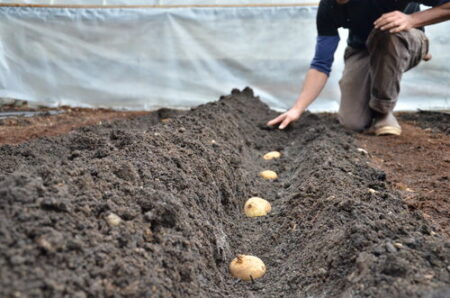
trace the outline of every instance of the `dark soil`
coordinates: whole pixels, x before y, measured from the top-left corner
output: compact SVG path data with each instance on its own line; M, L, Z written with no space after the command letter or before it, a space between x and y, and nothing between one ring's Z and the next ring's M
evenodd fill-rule
M125 119L148 114L148 112L138 111L139 112L121 111L117 111L106 109L95 109L62 107L58 109L51 109L47 108L33 109L24 105L20 107L8 106L0 106L0 145L7 144L19 144L37 137L48 136L54 136L66 133L76 128L89 125L101 124L104 121L115 119ZM30 117L13 117L2 119L2 112L18 112L23 110L38 113L38 116ZM159 122L160 118L158 113L154 112L152 115L155 124ZM160 111L165 111L165 108Z
M287 131L267 128L264 123L276 114L254 97L250 89L246 89L197 108L168 122L155 124L153 114L130 120L121 120L76 130L66 135L40 138L17 146L5 145L0 148L0 296L30 297L51 296L93 297L112 296L153 297L448 297L450 293L450 242L435 232L420 212L410 209L399 193L389 189L385 173L368 166L369 158L357 151L353 135L344 131L331 116L308 114ZM268 268L266 275L254 283L234 280L228 272L228 264L236 254L251 254L260 257ZM242 215L242 205L250 196L260 196L272 202L272 211L268 217L250 219ZM279 179L272 182L262 180L257 174L266 168L279 172ZM271 150L280 150L283 155L280 160L265 162L260 156ZM112 212L124 220L119 226L109 226L105 219Z
M450 135L450 111L426 111L420 110L416 113L400 113L399 116L400 120L411 122L419 126L424 129L430 130L434 132L440 132L445 134Z
M427 219L435 224L436 231L450 238L450 135L440 128L445 127L445 123L450 127L450 116L446 117L442 112L422 112L415 113L399 113L397 116L403 129L402 135L398 137L394 136L378 137L367 135L357 135L360 146L368 151L372 160L371 165L386 172L390 187L400 192L410 208L422 211Z

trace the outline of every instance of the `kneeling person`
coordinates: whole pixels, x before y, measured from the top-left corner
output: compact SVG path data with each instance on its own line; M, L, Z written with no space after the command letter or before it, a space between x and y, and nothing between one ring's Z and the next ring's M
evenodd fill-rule
M316 21L318 32L315 55L305 79L302 91L293 107L287 112L268 122L270 126L280 123L279 129L283 129L290 123L298 119L306 108L318 97L328 78L339 41L338 28L342 27L349 29L348 46L344 55L345 68L340 82L341 100L338 117L342 125L356 131L368 130L378 135L392 134L400 136L401 128L393 114L393 112L400 90L400 83L403 73L416 66L419 62L430 58L428 41L421 27L450 19L450 0L397 1L387 0L320 0ZM419 3L434 7L420 12Z

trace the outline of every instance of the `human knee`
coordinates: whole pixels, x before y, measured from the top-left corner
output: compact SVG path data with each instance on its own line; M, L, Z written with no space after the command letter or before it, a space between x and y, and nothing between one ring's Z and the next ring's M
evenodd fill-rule
M387 49L389 44L397 43L397 42L403 38L403 36L404 32L390 33L388 30L384 31L376 29L374 29L367 41L367 48L370 49L374 47L379 44L383 44L383 48Z

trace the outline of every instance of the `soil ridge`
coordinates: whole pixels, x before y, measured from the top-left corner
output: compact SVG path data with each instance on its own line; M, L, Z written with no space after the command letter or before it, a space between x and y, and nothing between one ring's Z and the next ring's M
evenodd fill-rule
M388 190L385 173L367 166L368 158L356 150L353 135L342 129L332 117L306 114L286 132L267 128L263 123L276 115L247 88L242 91L237 90L215 102L202 105L156 126L153 118L145 116L135 119L105 122L100 125L82 128L63 136L42 138L16 146L7 145L0 147L0 296L86 296L227 297L370 297L443 297L450 292L450 243L434 233L420 213L410 211L398 193ZM254 284L235 281L228 272L228 263L239 253L256 255L266 263L268 273ZM266 217L255 219L245 218L242 211L243 204L250 196L260 196L272 202L272 212ZM272 182L262 180L257 174L266 168L279 172L279 179ZM265 162L261 155L274 149L283 153L281 160ZM106 220L111 213L117 215L122 221L116 226Z

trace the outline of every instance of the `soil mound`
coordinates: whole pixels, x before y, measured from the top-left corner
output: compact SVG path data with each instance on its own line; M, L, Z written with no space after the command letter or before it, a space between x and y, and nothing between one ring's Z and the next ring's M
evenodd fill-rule
M450 295L450 243L434 233L419 212L410 211L399 195L386 189L386 174L368 166L366 156L356 150L353 136L342 129L332 117L307 114L289 130L268 129L263 123L277 114L253 96L253 92L247 88L241 92L237 90L215 102L200 106L183 115L157 125L151 116L111 122L80 129L63 136L38 139L18 146L0 146L0 296L35 296L226 297L445 297ZM262 258L268 270L265 276L254 283L238 282L228 273L228 264L238 254L250 254ZM245 218L242 211L245 200L253 196L263 197L272 203L272 213L263 218ZM257 173L266 169L277 171L279 178L270 182L260 178ZM264 153L274 150L282 151L282 159L266 161L261 158Z

